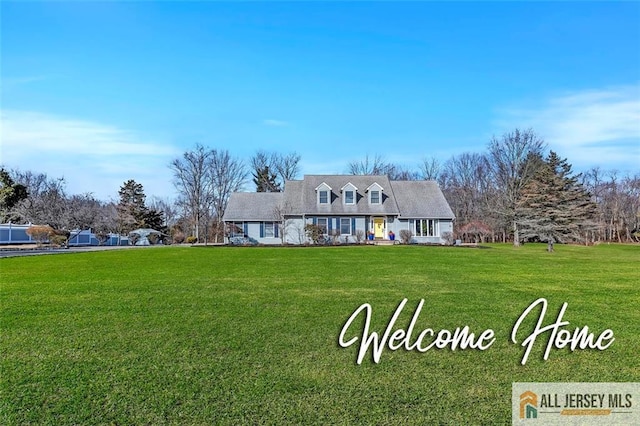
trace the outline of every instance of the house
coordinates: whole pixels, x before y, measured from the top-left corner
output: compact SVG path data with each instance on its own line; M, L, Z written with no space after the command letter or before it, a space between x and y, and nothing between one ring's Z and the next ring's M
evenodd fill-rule
M410 230L413 243L426 243L443 244L452 232L454 215L436 181L394 181L383 175L305 175L303 179L286 181L283 193L256 193L238 192L231 195L223 220L226 225L229 242L238 237L264 244L301 244L309 241L305 233L305 225L312 224L321 228L325 236L339 238L341 242L356 242L364 240L370 233L375 240L389 240L391 231L398 239L402 230Z

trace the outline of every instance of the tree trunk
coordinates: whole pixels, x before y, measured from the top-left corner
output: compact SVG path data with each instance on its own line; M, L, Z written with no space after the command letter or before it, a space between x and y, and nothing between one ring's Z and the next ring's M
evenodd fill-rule
M518 229L517 222L514 221L513 224L513 228L514 238L513 243L514 247L516 247L520 246L519 233Z

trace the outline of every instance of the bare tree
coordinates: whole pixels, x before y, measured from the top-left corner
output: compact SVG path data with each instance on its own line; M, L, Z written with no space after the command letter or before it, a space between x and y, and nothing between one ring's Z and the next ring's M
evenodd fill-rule
M170 167L174 175L174 185L179 194L179 202L184 209L187 216L191 218L193 234L196 238L200 239L200 226L202 218L207 215L212 201L212 177L210 173L209 165L211 161L212 151L204 148L203 146L198 144L192 151L188 151L183 154L182 158L176 158L171 162Z
M367 154L364 159L357 161L353 161L348 164L347 169L347 173L353 175L377 175L386 174L386 171L388 171L388 164L386 163L381 155L377 154L372 158Z
M279 204L275 207L273 212L274 222L278 224L279 230L279 236L283 245L287 242L287 237L289 233L289 229L291 228L293 221L291 218L292 208L290 204L286 200L283 204Z
M299 173L299 167L300 155L294 152L285 155L275 152L267 152L259 149L250 160L250 165L256 186L257 192L279 192L283 190L285 181L295 179Z
M105 204L102 204L98 215L92 227L97 236L103 236L103 241L106 241L106 236L110 233L116 231L118 228L118 211L117 206L113 201Z
M295 180L301 170L299 164L301 156L295 152L292 152L286 155L277 154L276 170L281 180L284 188L284 183L288 180Z
M456 227L460 229L472 222L484 223L489 215L485 198L489 185L489 166L487 157L483 154L473 153L463 153L450 159L446 162L440 175L442 182L443 191L456 217Z
M405 166L394 164L387 164L386 169L386 173L390 180L401 181L409 181L420 180L420 174L405 167Z
M64 229L66 224L65 222L68 215L68 201L65 189L65 182L64 178L49 178L45 173L34 173L30 171L12 171L14 181L26 187L28 196L14 206L13 212L19 221L39 224L48 225L55 229Z
M636 174L632 176L628 174L623 180L624 195L623 208L625 220L625 232L627 241L640 241L640 174Z
M513 246L520 246L518 223L520 213L518 203L522 196L522 189L532 178L541 161L542 152L545 147L544 143L532 129L522 131L516 129L512 132L506 133L499 139L493 137L489 145L489 156L491 167L491 174L498 196L492 203L495 213L501 216L510 224L513 235Z
M420 166L420 170L422 177L422 179L427 180L436 180L440 177L441 169L441 165L439 161L434 157L430 157L428 158L424 158Z
M210 159L208 163L209 173L211 177L211 195L214 218L216 222L216 242L219 242L224 236L222 220L225 211L231 194L240 190L244 184L246 179L247 173L243 162L239 159L232 157L227 150L212 150Z
M585 174L583 182L593 196L593 200L597 206L597 231L594 239L600 241L632 242L640 240L640 174L619 176L619 172L614 170L604 172L598 168L594 168Z
M103 223L102 219L105 215L104 208L101 202L95 199L91 193L70 196L67 201L67 205L66 214L63 221L63 229L70 231L76 231L76 233L71 232L68 239L71 239L83 230L92 229L97 232L99 227Z
M277 157L275 153L268 153L265 151L259 150L251 159L251 164L253 179L257 192L282 192L282 187L275 171L277 167L276 162Z
M163 224L166 228L170 228L174 226L178 219L178 212L174 203L170 199L166 198L160 198L154 196L149 204L149 208L158 212L162 212L164 220Z
M353 175L387 175L392 180L415 180L419 177L418 174L402 166L385 161L383 157L379 154L377 154L373 157L371 157L367 154L364 159L350 162L347 167L347 173Z

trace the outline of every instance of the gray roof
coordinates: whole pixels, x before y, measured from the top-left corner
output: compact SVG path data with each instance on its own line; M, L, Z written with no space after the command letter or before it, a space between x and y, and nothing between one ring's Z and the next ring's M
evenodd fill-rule
M245 192L232 193L223 218L224 221L272 221L276 220L276 216L275 212L277 207L282 204L284 194L281 192L257 192L253 193Z
M425 218L454 219L455 216L438 185L435 181L426 181L391 181L396 201L399 207L401 217L410 218Z
M400 212L393 196L392 188L388 176L348 175L305 175L300 185L290 185L293 181L289 181L285 187L286 199L292 207L299 206L298 214L316 214L320 215L329 214L337 215L370 214L396 215ZM382 203L378 205L370 205L368 201L368 195L365 191L372 183L377 183L383 188L382 195ZM345 205L342 201L341 188L350 183L357 188L357 201L355 205ZM331 194L332 201L327 205L318 205L316 189L324 183L332 189Z
M305 175L302 180L292 180L285 183L284 193L232 193L223 220L228 221L276 221L275 209L280 205L287 213L295 215L396 215L407 218L430 218L453 219L454 215L436 181L390 181L386 175ZM350 183L357 188L357 200L355 205L347 205L342 202L341 188ZM331 188L331 202L327 205L318 205L316 189L324 183ZM367 189L375 183L382 187L382 203L378 205L369 204Z

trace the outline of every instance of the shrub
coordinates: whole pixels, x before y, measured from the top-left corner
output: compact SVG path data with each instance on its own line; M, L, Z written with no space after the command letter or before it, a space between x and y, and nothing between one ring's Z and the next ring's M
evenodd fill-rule
M58 235L54 234L49 237L49 241L53 246L60 247L66 247L67 243L68 240L66 236L62 235Z
M365 234L363 230L356 230L355 235L356 242L357 244L361 244L364 240Z
M334 229L331 233L331 243L334 245L340 245L340 230L338 229Z
M410 243L412 239L413 235L411 231L407 229L404 229L400 231L399 235L402 243L405 244L410 244Z
M162 236L157 234L153 234L148 235L149 244L154 245L158 244L162 242Z
M311 224L306 224L304 228L306 236L315 244L320 244L320 243L323 238L323 228L317 225Z
M446 245L453 245L454 241L454 237L452 232L444 232L442 233L442 237L444 240Z
M68 245L68 241L71 235L70 231L64 230L60 230L54 229L53 234L53 236L59 237L56 239L61 243L60 245L66 246ZM50 237L50 241L50 242L54 242L51 239L53 237Z
M48 242L51 236L55 234L53 228L47 225L31 225L26 231L27 235L34 239L39 246L46 242Z
M186 243L189 244L193 244L197 243L198 240L197 237L193 236L190 236L186 238Z
M180 231L177 231L173 233L172 241L177 244L181 244L185 241L185 237L184 233Z

